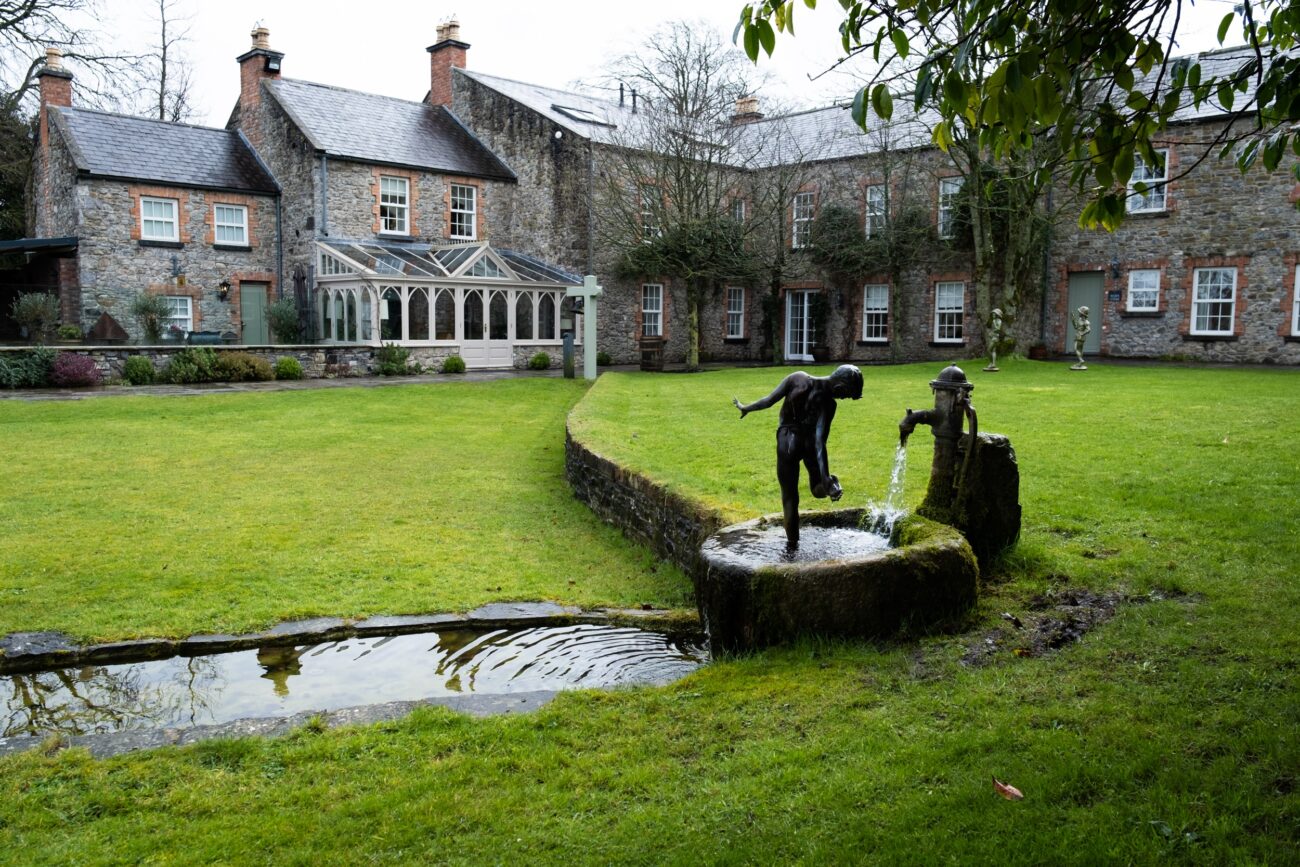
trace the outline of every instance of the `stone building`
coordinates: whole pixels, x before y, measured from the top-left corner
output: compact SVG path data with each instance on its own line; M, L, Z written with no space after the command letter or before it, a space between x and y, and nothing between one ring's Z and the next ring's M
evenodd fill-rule
M601 190L625 189L641 233L655 229L644 179L630 176L625 157L648 121L632 93L609 99L500 78L468 68L468 48L454 22L440 26L421 100L407 101L281 77L284 60L261 27L239 62L240 97L225 131L153 122L71 108L71 78L54 55L41 73L42 115L32 202L32 238L8 244L33 254L58 279L66 319L88 328L138 290L189 299L190 329L228 332L249 343L261 338L253 298L275 298L295 288L314 339L332 344L402 342L422 361L459 353L471 367L521 366L538 350L555 352L564 330L580 330L581 313L564 300L563 288L594 272L605 287L599 314L599 346L618 362L637 361L643 341L660 342L668 362L686 358L689 308L684 284L652 275L621 279ZM841 106L767 118L746 98L726 131L729 215L745 227L747 248L779 263L768 279L715 287L699 305L699 347L705 360L806 362L825 357L867 363L968 357L984 352L985 334L974 307L972 257L955 226L962 179L948 158L931 145L926 118L903 118L864 135ZM1130 219L1114 234L1080 231L1068 213L1056 228L1043 269L1044 298L1019 312L1018 343L1064 352L1071 344L1067 310L1085 304L1094 309L1091 351L1108 355L1300 362L1300 306L1295 287L1300 255L1292 184L1278 172L1240 175L1227 163L1198 159L1227 121L1205 105L1182 115L1169 135L1164 168L1138 167L1149 189L1133 192ZM833 206L850 215L882 256L878 273L851 280L828 273L809 252L812 221ZM245 244L218 243L214 232L231 232L230 209L243 209ZM1232 52L1219 52L1203 62L1230 64Z

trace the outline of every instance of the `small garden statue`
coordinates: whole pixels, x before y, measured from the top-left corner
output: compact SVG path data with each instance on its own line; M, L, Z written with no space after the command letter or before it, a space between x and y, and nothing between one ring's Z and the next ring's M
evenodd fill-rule
M863 385L862 374L855 365L841 365L829 377L815 377L801 371L786 376L771 394L745 406L733 396L733 403L740 411L742 418L750 412L765 409L783 400L777 434L777 475L782 491L784 525L789 549L797 548L799 540L799 468L801 461L808 470L810 491L815 498L828 498L837 502L843 494L838 478L829 472L826 446L839 398L861 399Z
M1091 325L1089 319L1089 308L1081 305L1071 317L1071 321L1075 332L1075 350L1078 361L1069 369L1076 370L1086 370L1087 366L1082 355L1087 337L1091 330Z
M990 354L990 363L982 370L986 372L998 372L997 359L998 346L1003 338L1003 315L1000 308L994 308L991 312L990 324L987 337Z

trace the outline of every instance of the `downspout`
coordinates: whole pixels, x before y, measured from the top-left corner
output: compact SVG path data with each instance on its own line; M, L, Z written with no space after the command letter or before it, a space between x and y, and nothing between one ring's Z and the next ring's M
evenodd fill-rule
M320 235L329 237L328 182L328 156L322 151L320 159L321 193L321 208Z
M588 155L586 184L587 190L587 274L595 274L595 244L594 237L595 225L594 202L594 147L593 143L589 138L588 143Z
M277 194L275 202L275 222L276 256L277 299L284 299L284 258L282 224L282 202L281 195Z
M1054 222L1053 216L1053 188L1050 184L1047 191L1047 214L1046 241L1044 245L1043 262L1043 284L1040 307L1040 335L1039 342L1046 347L1047 326L1048 294L1051 283L1051 268L1050 264Z

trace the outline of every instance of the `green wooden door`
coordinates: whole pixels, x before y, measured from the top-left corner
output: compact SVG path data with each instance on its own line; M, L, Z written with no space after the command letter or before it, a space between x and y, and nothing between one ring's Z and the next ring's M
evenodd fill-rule
M268 285L264 283L245 283L240 284L240 311L242 327L241 342L245 344L266 344L270 342L269 332L266 314Z
M1097 354L1100 350L1100 339L1104 281L1103 272L1072 272L1069 277L1068 296L1069 311L1073 312L1081 306L1088 306L1091 329L1085 340L1084 349L1085 354ZM1066 337L1064 349L1066 353L1074 353L1075 331L1068 315L1066 325Z

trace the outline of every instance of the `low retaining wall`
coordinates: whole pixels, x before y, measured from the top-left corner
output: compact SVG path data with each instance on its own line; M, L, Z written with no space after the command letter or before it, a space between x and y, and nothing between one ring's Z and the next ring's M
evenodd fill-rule
M631 539L647 546L661 557L677 565L689 576L695 579L700 563L700 549L705 539L726 523L720 514L667 490L644 476L621 466L598 454L576 439L566 425L566 478L576 497L587 505L606 522L618 527Z

